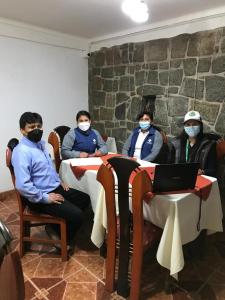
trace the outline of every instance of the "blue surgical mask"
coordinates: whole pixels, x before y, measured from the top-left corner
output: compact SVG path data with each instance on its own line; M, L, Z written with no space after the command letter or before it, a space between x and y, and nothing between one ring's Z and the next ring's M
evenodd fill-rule
M141 129L146 130L149 128L150 128L151 123L148 121L139 121L139 125Z
M184 126L184 129L186 133L189 137L195 137L199 134L200 130L200 126Z

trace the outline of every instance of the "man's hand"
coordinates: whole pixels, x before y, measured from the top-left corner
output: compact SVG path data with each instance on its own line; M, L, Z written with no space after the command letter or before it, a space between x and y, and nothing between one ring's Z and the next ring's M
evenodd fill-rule
M69 188L68 184L67 184L63 182L61 182L61 185L66 192L67 190L68 192Z
M62 204L63 201L64 203L64 199L62 195L55 193L49 193L48 196L49 196L48 198L48 202L51 204Z
M87 158L88 157L88 153L84 152L80 152L80 158Z

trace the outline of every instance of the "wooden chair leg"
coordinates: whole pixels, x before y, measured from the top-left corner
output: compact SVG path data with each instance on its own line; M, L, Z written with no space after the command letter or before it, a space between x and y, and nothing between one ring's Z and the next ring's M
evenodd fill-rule
M68 257L67 252L67 239L66 224L65 222L61 222L60 224L61 240L61 255L62 261L67 261Z
M109 240L108 238L107 250L106 267L106 275L105 288L108 292L112 293L115 289L115 275L116 257L116 246L115 244L113 245L109 243L110 238Z
M21 221L20 224L20 241L19 252L21 259L24 255L25 251L25 241L24 243L23 238L25 234L25 222Z

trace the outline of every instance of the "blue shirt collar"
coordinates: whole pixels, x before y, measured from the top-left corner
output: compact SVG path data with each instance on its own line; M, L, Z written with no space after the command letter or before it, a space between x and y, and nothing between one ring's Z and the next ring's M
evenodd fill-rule
M42 140L37 143L31 141L25 136L23 136L21 140L21 143L26 145L30 147L42 149L44 149L45 143L46 142Z

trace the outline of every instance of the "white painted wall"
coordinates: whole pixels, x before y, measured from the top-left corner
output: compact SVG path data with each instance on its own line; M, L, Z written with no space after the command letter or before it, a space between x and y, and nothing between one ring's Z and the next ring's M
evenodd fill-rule
M0 147L0 192L8 190L12 188L11 180L9 172L5 165L5 151L8 140L12 137L21 138L18 121L23 112L28 111L38 112L42 115L44 124L44 139L46 140L50 131L55 127L59 125L63 125L74 126L76 112L81 109L88 109L88 61L81 56L81 51L18 39L0 36L0 138L1 142Z

